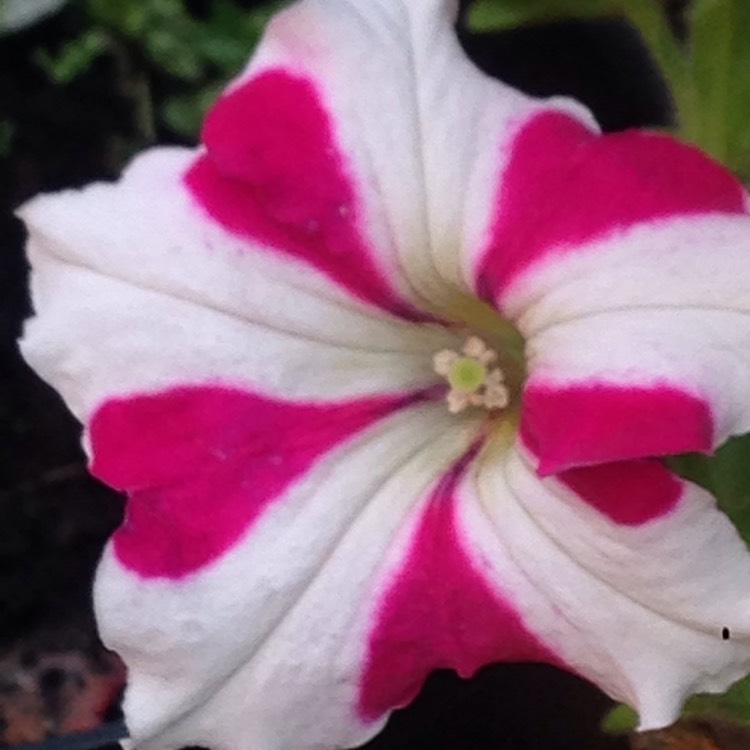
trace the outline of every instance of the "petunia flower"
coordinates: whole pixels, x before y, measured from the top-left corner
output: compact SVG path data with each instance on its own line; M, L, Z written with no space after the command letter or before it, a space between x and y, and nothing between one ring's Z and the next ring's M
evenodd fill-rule
M465 677L492 661L541 661L573 671L638 709L643 729L667 725L693 691L721 691L750 670L750 554L706 491L670 473L662 457L689 451L710 452L727 438L750 430L750 219L746 192L726 171L693 149L661 135L633 131L601 137L589 112L572 100L530 98L476 71L453 35L456 3L449 0L305 0L275 17L251 63L213 107L197 149L155 148L138 157L118 182L36 198L20 210L27 223L35 312L21 344L24 355L83 423L92 473L129 496L127 516L103 554L94 592L101 635L128 665L125 715L135 746L157 750L187 745L262 750L347 747L363 742L382 727L391 709L408 704L432 669L452 668Z

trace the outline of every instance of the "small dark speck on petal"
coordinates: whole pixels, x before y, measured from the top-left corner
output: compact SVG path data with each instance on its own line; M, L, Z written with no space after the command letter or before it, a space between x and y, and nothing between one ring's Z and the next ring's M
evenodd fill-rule
M722 640L726 640L725 641L730 639L730 632L729 628L725 627L723 627L722 632Z

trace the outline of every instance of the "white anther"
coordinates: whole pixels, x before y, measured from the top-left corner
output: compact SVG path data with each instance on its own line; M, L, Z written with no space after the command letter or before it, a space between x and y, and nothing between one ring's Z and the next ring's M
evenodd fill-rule
M487 365L497 360L497 353L491 349L478 336L470 336L464 344L460 353L453 350L442 350L434 355L433 364L435 372L446 379L451 387L446 396L448 410L455 415L471 406L492 410L505 408L509 404L510 396L508 389L504 383L504 374L500 368L487 369Z
M434 371L441 376L447 377L450 373L452 366L460 356L455 351L449 350L442 350L434 355L433 359Z

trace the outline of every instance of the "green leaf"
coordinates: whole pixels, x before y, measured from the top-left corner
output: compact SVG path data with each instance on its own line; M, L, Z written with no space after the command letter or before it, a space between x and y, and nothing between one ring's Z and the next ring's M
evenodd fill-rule
M721 694L701 694L691 697L684 706L681 716L687 718L707 716L713 716L741 724L750 726L750 676L732 685L729 690ZM601 725L604 732L617 735L626 734L636 729L638 724L638 714L626 704L620 704L611 710L604 718Z
M638 714L631 708L624 704L620 704L612 709L604 718L601 725L602 730L607 733L617 735L626 734L635 730L638 724Z
M620 0L621 9L624 16L639 32L646 46L668 85L675 107L675 113L678 123L684 130L689 129L693 121L695 105L695 99L690 72L688 56L683 46L676 37L665 12L664 3L653 0Z
M88 0L88 15L93 23L100 24L127 36L136 36L140 34L147 28L149 17L149 10L153 4L153 0L108 0Z
M3 119L0 122L0 158L7 157L11 151L13 140L16 130L15 124L11 120Z
M196 49L206 61L228 75L236 72L243 66L259 37L259 32L250 24L250 18L256 11L245 11L229 1L219 1L214 4L209 20L203 24L193 40Z
M64 84L69 83L88 70L95 59L108 49L109 41L106 35L98 29L92 29L85 32L79 37L66 43L58 54L52 54L46 49L37 49L34 53L34 60L47 74L55 83Z
M750 434L729 441L710 457L694 454L677 457L669 460L669 465L683 477L704 487L715 496L721 509L728 515L746 542L750 545Z
M162 107L161 116L165 123L173 132L190 140L194 140L198 134L205 115L208 109L214 102L225 85L225 81L221 81L212 84L196 92L179 96L170 97Z
M750 3L746 0L694 0L690 7L689 20L691 58L694 83L699 103L692 141L744 177L750 177L750 63L750 46L747 39L750 34Z
M746 725L750 725L750 676L736 683L726 692L719 695L703 694L692 697L687 703L683 712L684 716L692 717L709 714L718 715L730 720Z
M205 70L205 65L202 57L193 45L188 42L192 30L188 19L182 19L182 23L170 27L157 23L143 36L145 50L152 61L162 70L168 74L186 81L198 81L203 77ZM184 27L181 32L180 26Z
M228 76L237 72L245 63L260 39L268 21L287 2L270 2L249 11L239 7L230 0L216 0L208 23L203 25L201 31L193 41L195 46L208 61Z
M599 17L618 13L619 0L476 0L470 7L467 16L467 26L471 31L480 32L499 31L518 27L523 25L543 22L566 18Z

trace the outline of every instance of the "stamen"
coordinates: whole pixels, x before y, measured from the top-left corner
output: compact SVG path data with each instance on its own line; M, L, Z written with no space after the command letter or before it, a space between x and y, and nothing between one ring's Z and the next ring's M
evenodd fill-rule
M449 350L443 350L434 355L433 359L434 369L437 374L446 377L449 375L452 366L459 356L456 352Z
M476 336L471 336L466 342L462 350L466 356L477 360L483 364L489 364L497 359L497 353L488 348L482 339Z
M509 392L504 382L504 376L500 368L488 369L488 365L497 360L497 353L488 347L483 340L472 335L465 343L460 353L452 350L442 350L434 355L433 362L435 372L445 378L450 386L446 399L449 411L456 414L471 406L493 410L505 408L509 402Z

